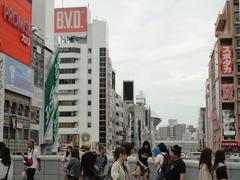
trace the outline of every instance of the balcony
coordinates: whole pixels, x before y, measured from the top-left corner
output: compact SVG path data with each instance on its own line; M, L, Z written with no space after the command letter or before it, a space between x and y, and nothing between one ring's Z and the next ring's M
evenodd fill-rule
M72 68L76 69L79 69L80 65L80 63L78 62L74 63L60 63L60 67L59 65L60 69L74 69Z
M79 121L79 119L76 115L75 117L59 117L59 123L64 123L77 122Z
M79 83L75 83L77 84L59 84L58 89L59 90L78 90L80 87Z
M79 96L77 95L59 95L58 98L59 101L66 101L67 100L71 101L75 100L79 100Z
M60 58L73 58L80 59L81 55L80 57L80 53L70 52L63 52L65 53L60 53Z
M60 104L59 109L59 111L62 112L66 112L79 111L79 106L75 105L71 106L61 106Z
M59 128L58 133L59 134L68 134L66 135L75 134L79 134L78 128Z
M77 73L73 73L75 74L61 74L59 75L59 79L79 79L79 74Z

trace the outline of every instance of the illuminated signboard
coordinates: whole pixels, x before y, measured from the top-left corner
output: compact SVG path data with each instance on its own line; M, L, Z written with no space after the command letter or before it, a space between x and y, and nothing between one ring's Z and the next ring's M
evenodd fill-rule
M54 27L55 33L63 33L82 32L86 32L87 30L87 8L85 7L81 7L77 8L56 8L55 11L55 18Z
M31 66L31 53L32 31L31 24L32 20L32 5L29 0L22 0L20 4L19 1L13 0L0 0L0 51L1 51L29 66Z

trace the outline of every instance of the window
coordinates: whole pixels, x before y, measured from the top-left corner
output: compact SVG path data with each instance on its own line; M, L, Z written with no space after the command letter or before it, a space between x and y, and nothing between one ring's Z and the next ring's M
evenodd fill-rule
M23 138L24 140L28 140L29 138L28 137L29 131L26 129L24 129L24 133Z
M91 106L91 101L88 101L88 105Z
M59 95L76 95L77 94L77 90L59 90Z
M240 60L240 51L236 51L236 59L239 60Z
M71 47L73 48L62 48L60 49L60 53L80 53L80 48L75 48Z
M91 95L92 94L91 90L88 90L88 95Z
M59 62L64 63L74 63L78 60L75 58L61 58L61 61Z
M88 84L92 84L92 83L91 79L88 79Z
M237 64L237 68L239 74L240 72L240 64Z
M24 108L22 104L20 104L18 108L18 115L21 116L23 115L23 108Z
M240 13L235 13L235 21L238 22L240 21L239 14Z
M15 101L14 103L13 101L11 109L11 114L16 114L17 105Z
M27 117L29 117L30 113L30 109L29 106L25 106L24 116Z
M15 129L11 128L10 129L10 139L15 139Z
M76 116L76 112L60 112L59 115L61 117L75 117Z
M4 111L4 113L9 113L10 103L8 100L5 100Z
M75 123L59 123L59 128L75 128Z
M60 74L74 74L76 71L76 69L60 69Z
M88 111L88 117L91 117L91 113L92 112Z
M92 49L90 48L88 48L88 53L91 54L92 53Z
M88 122L88 128L91 128L91 122Z
M240 26L236 26L236 34L238 34L239 36L240 32Z
M92 72L92 70L90 69L88 69L88 74L91 74Z
M60 79L59 82L59 84L75 84L75 79Z
M92 64L92 59L90 58L88 58L88 64Z
M240 47L240 38L237 38L236 41L236 46L239 47Z

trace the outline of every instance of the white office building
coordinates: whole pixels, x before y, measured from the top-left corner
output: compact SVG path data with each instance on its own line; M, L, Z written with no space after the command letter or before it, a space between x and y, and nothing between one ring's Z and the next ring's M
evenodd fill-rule
M108 100L109 72L110 61L108 53L108 27L106 21L95 20L91 20L90 13L86 7L87 11L87 27L85 32L66 32L61 33L55 31L55 35L58 39L60 44L60 71L58 92L59 106L59 130L60 138L59 142L65 144L72 144L76 146L81 146L84 142L89 141L93 144L94 149L98 143L107 145L107 132L109 106L107 104ZM63 8L63 10L69 10L72 8Z

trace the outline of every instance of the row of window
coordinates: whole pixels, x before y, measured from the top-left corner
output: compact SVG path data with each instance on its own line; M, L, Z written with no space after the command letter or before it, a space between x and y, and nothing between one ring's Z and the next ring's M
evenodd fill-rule
M76 80L77 79L60 79L59 82L59 84L75 84Z
M77 69L60 69L60 74L72 74L76 73Z
M77 104L77 101L65 100L67 101L59 101L59 105L62 106L73 106Z
M78 59L74 58L61 58L61 63L75 63L79 60Z
M9 113L15 115L23 116L28 117L30 116L30 107L28 105L18 104L16 102L12 102L10 105L10 101L6 100L5 99L4 109L4 113Z
M59 90L59 95L77 95L78 91L79 90Z
M80 53L81 51L81 49L80 48L70 47L65 47L67 48L62 48L60 49L60 53Z

